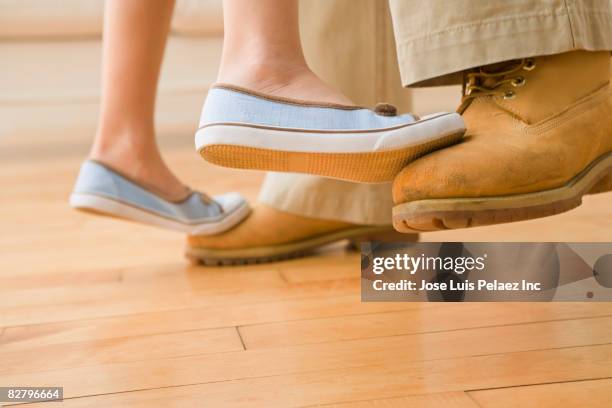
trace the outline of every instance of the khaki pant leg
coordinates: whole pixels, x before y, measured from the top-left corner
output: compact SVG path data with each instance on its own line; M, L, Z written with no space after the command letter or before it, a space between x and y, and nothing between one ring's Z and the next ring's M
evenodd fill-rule
M302 40L307 60L312 69L326 81L335 86L359 105L372 106L378 102L387 102L396 105L400 111L406 110L410 102L408 91L402 88L398 68L392 29L387 0L307 0L300 2ZM392 203L390 184L373 185L352 183L306 175L268 173L260 193L260 201L280 210L304 216L325 219L338 220L359 224L383 225L390 224Z
M555 54L580 49L596 51L612 50L612 0L493 0L479 1L471 0L390 0L399 63L403 85L435 85L459 83L461 79L459 72L473 67L524 57Z

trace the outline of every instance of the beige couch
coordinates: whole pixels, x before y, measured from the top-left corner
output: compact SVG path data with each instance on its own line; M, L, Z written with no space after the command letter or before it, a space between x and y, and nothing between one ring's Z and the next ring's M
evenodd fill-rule
M35 132L55 133L69 129L72 134L91 138L97 119L99 92L101 34L104 0L0 0L0 137ZM388 87L399 87L392 50L393 44L389 21L384 21L387 0L309 0L301 2L302 30L307 57L313 67L327 80L337 85L360 104L371 104L386 98L406 109L420 113L455 108L459 97L458 88L396 92ZM160 135L191 134L197 123L200 108L207 89L215 79L222 43L222 0L177 0L167 52L163 67L157 110L157 124Z
M99 92L101 34L103 10L103 0L0 0L0 136L31 131L55 132L67 128L90 132L94 130L97 115ZM163 68L158 105L158 125L162 133L191 132L198 118L199 110L207 88L215 79L222 43L222 15L221 0L178 0L172 24L172 31Z

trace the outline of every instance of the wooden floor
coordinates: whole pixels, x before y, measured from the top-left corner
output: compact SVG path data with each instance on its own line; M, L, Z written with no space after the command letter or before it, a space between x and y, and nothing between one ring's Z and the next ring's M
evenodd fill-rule
M610 408L612 404L612 303L478 304L359 303L359 256L334 247L308 259L259 266L218 268L192 266L182 258L183 237L178 234L72 212L66 202L81 159L87 149L88 139L77 132L52 138L41 134L0 138L0 386L64 386L66 402L50 407L259 407L332 406L340 408L383 408L399 407L434 408ZM568 214L537 221L498 227L424 235L425 240L523 240L612 241L612 195L587 198L584 206ZM237 189L254 198L262 175L214 168L203 164L191 149L191 140L186 136L165 143L166 156L180 176L192 185L212 193Z

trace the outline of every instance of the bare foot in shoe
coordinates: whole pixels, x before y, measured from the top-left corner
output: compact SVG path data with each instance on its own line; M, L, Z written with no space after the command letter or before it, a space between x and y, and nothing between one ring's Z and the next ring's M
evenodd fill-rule
M219 76L219 82L235 85L266 94L295 99L327 103L332 103L348 105L353 105L353 102L340 92L323 81L307 67L302 65L295 67L275 68L274 72L270 71L265 67L248 70L241 70L237 72L221 72Z
M372 110L355 106L328 106L332 104L352 105L350 100L337 90L327 85L304 64L264 64L248 63L244 66L222 64L217 85L210 90L203 109L199 128L196 133L196 147L202 158L214 164L227 167L293 173L304 173L355 182L378 183L389 182L410 162L425 154L458 142L465 131L463 120L458 113L442 113L426 121L418 121L410 114L398 115L394 107ZM316 111L307 108L301 101L315 102ZM233 127L233 122L241 122L241 128Z
M164 162L158 149L154 142L141 145L134 145L129 141L138 140L155 140L153 135L135 138L126 135L125 137L99 138L95 140L115 140L111 146L104 146L98 143L94 145L90 154L90 159L101 162L163 198L169 201L179 201L187 197L190 191L171 171Z

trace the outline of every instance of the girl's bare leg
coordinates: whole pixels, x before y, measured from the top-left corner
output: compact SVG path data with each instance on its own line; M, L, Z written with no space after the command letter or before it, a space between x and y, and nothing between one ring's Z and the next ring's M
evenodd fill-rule
M104 33L102 97L99 126L90 156L126 174L142 184L153 186L171 198L182 198L188 190L172 173L163 161L155 140L154 121L154 110L158 79L172 12L175 0L110 0L106 2ZM224 0L225 36L223 54L218 80L277 95L296 98L341 103L351 103L341 93L325 84L309 69L303 54L299 36L297 0Z
M299 33L298 0L224 0L224 26L225 31L223 52L218 81L281 96L314 100L325 102L350 103L350 101L338 91L327 85L310 70L303 55Z
M156 144L154 126L154 110L159 73L174 4L174 0L108 0L106 4L104 30L102 80L102 94L100 118L95 140L89 157L98 160L120 171L144 185L150 185L163 192L170 198L179 199L185 196L187 189L172 173L165 164Z

